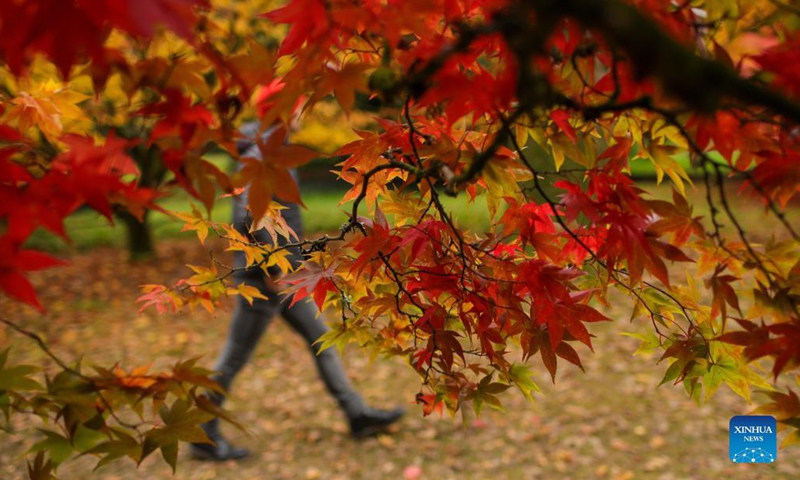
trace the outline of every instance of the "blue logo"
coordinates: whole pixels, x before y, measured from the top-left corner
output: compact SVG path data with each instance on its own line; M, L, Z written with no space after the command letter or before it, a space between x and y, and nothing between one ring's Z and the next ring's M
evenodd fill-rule
M737 463L774 463L777 458L777 430L776 419L771 416L752 415L733 416L730 421L729 428L729 455L732 462Z

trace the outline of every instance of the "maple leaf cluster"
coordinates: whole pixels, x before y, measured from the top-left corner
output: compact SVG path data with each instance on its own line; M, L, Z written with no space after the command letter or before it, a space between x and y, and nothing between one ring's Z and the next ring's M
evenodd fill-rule
M797 72L790 60L797 36L793 10L766 2L751 1L762 13L731 18L730 5L611 1L519 2L492 1L366 2L294 2L265 16L290 28L276 55L297 60L284 78L332 93L346 111L353 100L341 90L362 87L356 72L369 74L367 87L391 114L377 121L380 128L341 148L340 177L353 186L342 199L356 204L342 230L360 229L364 235L344 236L286 279L292 292L343 311L342 324L323 339L325 347L353 342L406 356L423 378L422 409L500 406L494 395L513 384L532 392L523 364L536 354L555 380L558 358L582 366L575 342L591 348L590 323L607 319L590 300L608 302L611 287L628 295L635 304L634 315L651 319L654 331L644 344L661 349L668 364L665 381L683 382L693 398L707 397L722 383L749 400L751 388L771 388L751 362L764 357L774 359L774 374L796 367L800 354L791 341L798 318L796 275L798 235L785 211L799 190ZM762 202L781 225L780 242L758 246L739 222L730 201L737 181L742 193ZM486 201L493 223L486 232L463 231L440 199L462 192L472 201ZM674 186L672 200L650 198L631 176L633 164L651 163L659 182L667 178ZM695 214L686 193L699 177L708 194L708 216ZM688 264L704 282L675 277L675 265ZM687 152L695 168L691 173L677 161ZM361 206L374 214L369 220L357 216ZM758 21L769 17L773 29L763 29Z
M265 177L232 177L205 157L213 148L234 152L239 114L252 115L256 108L251 98L256 88L274 80L273 60L267 46L276 37L267 29L253 29L254 3L226 7L203 0L3 2L0 6L0 233L0 293L46 313L28 276L29 272L57 266L65 262L26 246L31 234L40 229L69 241L65 219L80 209L92 209L111 221L128 218L143 222L149 209L162 209L154 202L175 186L189 193L210 210L220 193L228 193ZM33 413L51 423L33 450L37 457L28 466L32 478L52 478L60 462L87 453L99 457L99 467L122 457L139 463L156 450L175 468L179 441L209 441L198 425L215 416L228 416L208 399L208 392L218 388L194 361L178 363L172 371L147 375L145 366L127 373L119 367L97 367L93 375L60 359L38 335L17 322L0 316L3 325L37 342L56 365L44 371L36 365L13 365L7 349L0 356L0 405L6 419L15 412ZM248 287L227 288L217 281L216 271L198 266L195 276L183 283L193 294L191 305L213 309L211 294L241 295L250 300L261 295ZM260 185L265 216L280 209L268 199L294 183ZM164 306L163 297L179 300L167 290L154 287L149 293L153 303ZM289 165L300 163L300 147L276 145L275 150L286 149ZM279 214L275 214L275 231L289 234ZM287 172L286 165L277 164L267 172ZM210 281L210 293L194 283Z
M0 87L0 210L0 290L38 307L24 272L56 265L55 259L23 249L24 240L37 227L64 236L63 219L83 204L109 216L119 208L141 213L169 184L184 189L211 210L219 193L236 194L245 189L255 227L286 238L283 246L259 246L230 227L210 222L200 210L178 215L202 242L211 231L230 241L230 249L244 252L250 267L281 267L287 291L341 313L341 322L320 340L324 348L355 342L379 352L404 356L420 374L422 389L417 398L424 412L502 407L498 395L514 385L528 398L539 389L530 377L539 362L555 381L560 359L582 369L581 352L592 348L592 324L611 320L600 310L623 295L633 306L633 316L651 322L640 351L658 351L667 365L663 382L682 383L692 397L702 401L723 384L749 401L752 389L770 390L776 377L800 367L800 236L787 214L800 189L800 72L797 67L798 23L796 9L775 1L545 0L296 0L268 9L257 2L162 0L101 2L46 0L4 3L0 15L22 20L0 23L0 57L7 80ZM379 110L372 127L338 150L337 176L350 185L341 202L349 202L339 235L298 239L282 220L276 199L303 203L289 170L315 157L309 149L285 143L288 125L302 98L305 113L319 104L337 104L346 115L366 106ZM255 291L225 285L229 272L193 265L194 276L173 287L146 285L142 302L163 311L201 306L211 311L225 295L257 296ZM731 200L742 195L759 202L780 227L773 240L757 243L738 217ZM468 231L445 206L444 195L486 204L492 221L486 231ZM672 199L652 198L632 174L643 163L672 185ZM264 161L236 152L237 127L253 116L261 122L253 140ZM797 428L796 394L771 392L763 409L780 409L783 424ZM205 159L212 149L222 149L242 166L231 175ZM154 159L166 175L160 185L144 186L141 158ZM56 42L66 27L56 17L84 27L73 49ZM687 193L697 183L706 191L705 214L696 213ZM304 266L293 274L285 255L296 246L309 256ZM759 374L764 359L772 366L773 382ZM161 417L181 418L186 411L182 403ZM161 452L173 460L173 443L164 441Z

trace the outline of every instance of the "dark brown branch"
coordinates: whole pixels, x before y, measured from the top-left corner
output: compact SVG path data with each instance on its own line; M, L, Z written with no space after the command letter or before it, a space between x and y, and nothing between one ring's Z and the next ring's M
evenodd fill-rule
M684 102L694 110L702 112L709 112L717 110L722 99L732 98L746 104L761 106L796 123L800 123L800 104L773 90L741 77L732 69L719 62L700 57L692 49L679 43L663 30L659 24L631 4L618 0L526 0L526 4L536 13L549 18L564 16L573 17L585 27L599 31L614 45L626 54L634 66L636 74L641 78L652 76L659 80L668 93Z
M75 376L92 384L98 397L105 408L116 421L123 426L138 431L140 425L130 424L118 417L109 401L105 397L95 383L94 379L69 366L49 349L46 343L41 336L18 325L12 321L0 316L0 321L19 333L34 341L41 350L63 370Z
M786 3L780 0L768 0L778 8L794 14L800 16L800 7Z
M635 296L648 311L653 321L658 314L647 303L641 295L631 286L621 280L616 273L626 274L627 273L614 268L611 268L601 259L597 255L566 223L558 212L558 206L549 196L545 190L541 185L538 172L525 155L515 136L511 134L511 123L504 117L500 115L504 130L508 132L515 149L519 157L532 174L534 179L534 188L544 199L550 207L554 217L563 230L587 252L597 264L604 268L612 279ZM668 297L681 309L684 316L689 323L693 326L694 322L688 310L678 299L671 295ZM645 281L644 283L651 287L653 286Z

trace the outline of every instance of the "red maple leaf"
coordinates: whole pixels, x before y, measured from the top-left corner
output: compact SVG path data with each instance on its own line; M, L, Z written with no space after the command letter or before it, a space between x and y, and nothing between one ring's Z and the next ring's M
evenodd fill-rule
M283 292L292 295L290 307L299 301L311 295L318 308L321 311L328 292L338 292L334 279L336 278L334 265L327 268L314 261L308 261L303 264L303 267L287 275L281 279L281 283L285 283L291 285Z
M579 214L583 214L593 222L597 222L602 218L600 213L599 206L582 190L580 186L565 180L555 182L554 186L568 191L561 196L561 202L564 207L564 214L567 222L571 222L578 218Z
M67 263L40 252L32 250L22 250L16 240L7 235L0 237L0 289L10 296L37 309L44 313L44 308L38 301L34 287L26 277L25 272L40 270Z
M328 13L325 3L320 0L295 0L290 2L285 6L261 15L266 18L276 23L286 23L291 25L288 33L278 51L278 55L292 54L305 43L314 44L323 44L329 35L330 25Z
M745 355L749 358L754 360L766 356L775 356L775 361L773 368L773 374L775 379L791 361L793 367L800 362L800 322L797 318L793 318L788 322L771 325L764 327L770 335L769 339L760 344L751 344L745 350Z
M614 145L608 147L602 154L598 156L597 160L607 159L609 160L605 167L605 168L615 175L628 168L629 162L630 152L633 142L626 137L620 137L618 136L614 138L616 142Z
M573 143L577 143L577 136L574 129L569 122L570 115L569 112L563 109L555 109L550 113L550 117L553 121L566 135L571 141Z
M96 145L93 139L77 136L68 136L63 139L70 147L68 151L58 156L53 162L53 171L63 174L61 185L76 198L83 201L110 220L113 213L111 202L112 197L132 190L130 185L122 181L121 175L138 173L138 169L125 150L129 146L129 142L116 138L112 133L103 145Z
M107 54L103 45L113 27L137 36L151 37L157 27L163 26L186 38L190 38L198 18L194 9L209 6L208 0L40 0L36 1L0 1L0 18L13 20L0 22L0 58L6 62L13 72L18 73L39 53L53 61L66 79L72 66L89 58L96 64L106 64Z
M386 219L382 211L376 207L375 218L374 222L367 221L363 222L366 225L367 235L356 243L353 248L358 252L358 257L351 267L351 272L356 271L359 275L367 265L381 255L386 254L393 250L401 241L400 237L392 234Z
M774 46L753 58L757 62L765 69L775 74L775 77L772 83L795 96L800 96L800 35L795 33L794 38Z
M780 154L773 152L759 152L765 160L758 164L752 171L748 180L745 184L751 186L756 185L761 192L768 192L771 197L785 209L790 200L800 192L800 153L791 150Z

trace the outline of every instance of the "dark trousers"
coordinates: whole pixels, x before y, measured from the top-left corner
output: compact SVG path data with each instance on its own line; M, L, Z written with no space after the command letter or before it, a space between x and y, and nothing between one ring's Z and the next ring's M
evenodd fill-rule
M261 337L276 314L280 313L293 329L303 337L312 352L318 372L326 387L348 417L352 418L364 410L365 405L359 394L355 392L347 378L338 352L333 348L321 352L314 342L329 329L322 321L315 304L301 300L289 309L292 298L280 294L268 285L266 272L259 268L249 268L236 271L233 276L235 284L243 283L256 288L269 299L254 299L252 306L241 296L236 296L236 304L227 339L214 367L218 374L215 379L228 392L233 380L249 360ZM243 234L262 243L271 244L272 240L264 230L248 234L250 222L249 213L245 208L246 196L234 199L234 226ZM289 226L302 238L302 227L299 208L296 204L288 204L286 209L281 211ZM243 252L235 252L234 267L245 268L245 257ZM289 259L296 268L302 259L300 251L291 251ZM271 276L278 272L270 271Z

